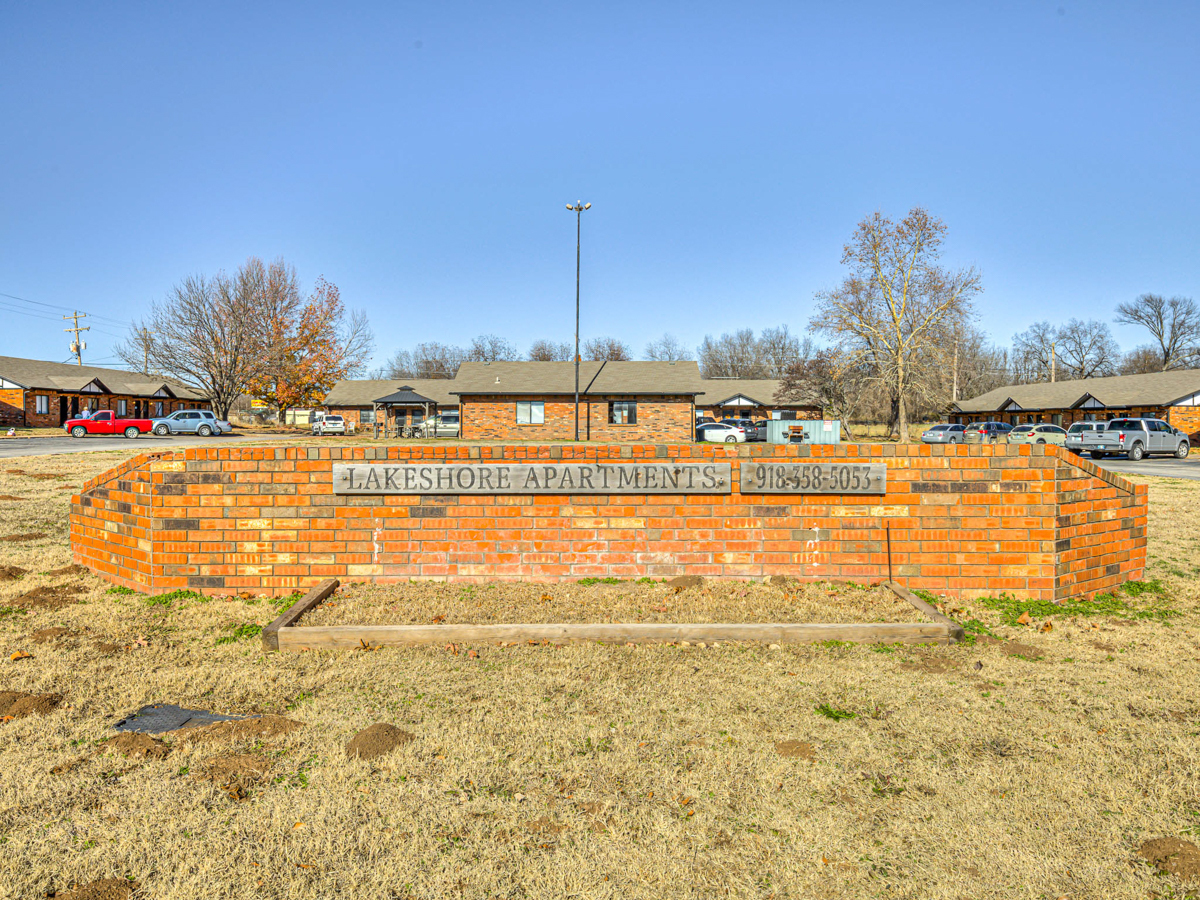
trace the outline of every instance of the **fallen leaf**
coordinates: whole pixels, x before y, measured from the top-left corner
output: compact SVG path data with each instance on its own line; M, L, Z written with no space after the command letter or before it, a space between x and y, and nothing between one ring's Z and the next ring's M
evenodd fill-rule
M440 624L444 622L446 617L442 614L433 617L432 622L435 624Z
M143 647L149 647L150 644L148 639L143 635L139 635L135 641L133 645Z
M293 826L293 829L298 829L304 827L305 823L301 822L295 822Z
M32 654L28 652L24 651L16 651L11 655L10 660L15 661L23 659L32 658Z
M1032 619L1028 612L1023 612L1020 617L1016 620L1017 624L1024 625L1028 625L1032 623Z
M1047 621L1041 626L1040 630L1042 633L1046 633L1052 631L1053 627L1052 622Z
M445 650L455 655L459 655L459 648L457 644L451 643L446 645Z
M474 650L470 650L467 655L469 659L479 659L479 654Z

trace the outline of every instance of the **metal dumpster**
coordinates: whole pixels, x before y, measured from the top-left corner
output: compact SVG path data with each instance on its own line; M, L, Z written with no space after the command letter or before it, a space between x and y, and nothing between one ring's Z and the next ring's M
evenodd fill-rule
M795 430L803 430L805 444L840 444L841 426L840 420L794 420L772 419L767 421L767 443L789 443L791 433Z

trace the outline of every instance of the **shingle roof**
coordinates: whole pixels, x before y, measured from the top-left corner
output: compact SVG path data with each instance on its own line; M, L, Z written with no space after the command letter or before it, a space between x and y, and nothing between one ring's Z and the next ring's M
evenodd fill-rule
M374 402L385 405L421 405L435 402L430 398L417 393L407 384L396 391L381 398L377 398Z
M775 397L781 382L775 379L753 379L717 378L703 380L704 398L699 404L705 406L716 405L740 395L745 397L763 406L790 405L806 405L800 400L791 400L776 402Z
M49 389L63 391L78 391L95 380L114 394L150 396L165 386L179 399L203 399L203 394L171 379L148 376L142 373L107 368L11 357L0 357L0 377L29 389Z
M387 380L366 379L362 380L344 380L337 382L325 397L322 405L329 408L370 407L377 400L403 388L408 387L437 404L438 408L455 407L459 405L458 398L449 393L455 383L453 379L395 379Z
M1025 410L1068 409L1091 396L1105 407L1118 409L1136 406L1166 406L1200 391L1200 370L1190 369L1164 372L1011 386L999 388L969 400L959 401L956 405L961 412L989 412L1001 410L1010 399Z
M694 395L705 393L705 383L701 380L697 363L693 361L668 362L640 361L600 362L588 361L580 363L579 388L581 394L598 395ZM451 390L457 395L571 395L575 389L575 370L573 362L465 362L460 366Z

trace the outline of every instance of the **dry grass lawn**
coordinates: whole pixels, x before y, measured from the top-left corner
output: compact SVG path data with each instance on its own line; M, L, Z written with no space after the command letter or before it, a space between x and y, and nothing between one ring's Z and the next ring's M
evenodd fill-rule
M100 579L68 570L66 511L70 489L126 453L0 461L0 539L0 566L28 570L0 585L0 716L19 716L0 723L0 898L45 897L106 878L109 897L136 881L137 897L184 900L200 897L506 898L1181 897L1198 886L1189 843L1200 839L1200 645L1200 483L1154 481L1151 488L1151 577L1164 587L1106 601L1055 608L1007 601L944 604L976 637L958 646L632 647L589 644L263 655L254 630L275 616L275 602L256 598L146 597L108 593ZM705 616L859 621L912 615L863 589L820 585L801 589L748 584L676 591L661 585L544 586L351 588L306 621L467 621L634 616L647 621ZM109 743L112 723L152 701L277 717L190 733ZM345 745L377 722L392 726L362 736L351 759ZM1028 610L1031 625L1009 624Z

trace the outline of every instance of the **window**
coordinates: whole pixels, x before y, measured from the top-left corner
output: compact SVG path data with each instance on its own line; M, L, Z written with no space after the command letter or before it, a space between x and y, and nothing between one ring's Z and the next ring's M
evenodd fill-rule
M609 424L614 424L627 425L636 424L637 419L636 412L637 406L636 401L611 401L609 405Z
M373 409L367 410L365 409L360 411L359 416L359 420L360 424L374 424L376 420L375 410Z
M123 417L127 416L127 400L123 399L117 400L117 410L118 416Z
M163 401L155 401L155 417L163 417Z
M516 425L537 425L544 424L544 401L516 401Z
M47 395L35 395L35 409L37 414L49 414L49 399Z

